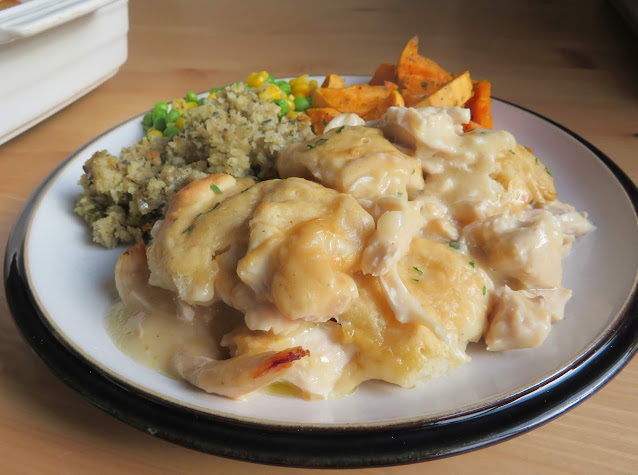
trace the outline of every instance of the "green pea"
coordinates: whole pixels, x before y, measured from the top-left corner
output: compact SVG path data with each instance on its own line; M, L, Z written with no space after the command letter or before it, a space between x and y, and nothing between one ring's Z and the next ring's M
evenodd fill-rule
M310 105L310 104L307 98L301 97L296 97L294 100L295 106L295 110L298 111L304 111L308 109Z
M205 101L205 98L199 98L197 102L199 106L200 106L204 105Z
M196 102L198 101L198 97L197 96L194 92L190 91L188 93L187 91L185 98L187 102Z
M181 113L177 109L173 109L168 112L168 113L166 117L166 121L169 122L174 122L179 118L181 117Z
M277 114L279 118L283 117L288 111L288 105L285 100L281 99L277 99L273 101L273 102L280 107L280 114Z
M267 83L273 84L275 83L274 78L270 75L269 74L266 80Z
M165 102L156 102L154 107L154 111L160 111L168 112L168 104Z
M155 129L163 132L165 130L166 126L166 119L163 117L159 117L154 120L153 127Z
M154 122L159 119L165 119L167 116L167 112L161 109L155 109L152 114L152 118L153 122Z
M167 126L163 133L165 137L171 138L179 133L181 131L174 125L169 125L171 126Z
M166 124L166 128L168 128L172 126L175 126L175 124L176 123L172 122L167 121Z
M281 80L275 82L275 85L281 89L287 96L291 93L291 88L290 84L286 81Z
M150 127L153 123L153 112L148 111L145 115L144 115L142 123L146 128Z
M219 87L214 87L210 89L210 94L213 94L224 89L225 88Z

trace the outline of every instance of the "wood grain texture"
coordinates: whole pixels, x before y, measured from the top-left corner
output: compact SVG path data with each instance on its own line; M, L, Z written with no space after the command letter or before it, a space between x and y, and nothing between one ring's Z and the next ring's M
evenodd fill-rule
M638 42L616 13L603 1L483 1L465 2L330 1L313 2L291 1L246 3L226 0L151 1L132 0L130 7L129 60L117 75L99 88L27 132L0 147L0 242L5 243L17 214L36 185L67 155L106 129L150 107L154 101L182 95L186 90L200 91L243 79L253 70L266 69L276 77L308 73L371 74L380 61L395 61L408 37L419 34L422 52L452 71L471 70L473 77L491 79L495 95L546 115L586 138L619 164L636 183L638 173ZM303 470L259 466L198 453L160 440L126 426L88 403L51 375L17 333L3 293L0 303L0 473L111 472L293 474ZM410 466L344 471L348 473L388 474L447 473L629 473L638 471L638 362L635 358L614 380L582 404L548 424L505 443L452 458Z

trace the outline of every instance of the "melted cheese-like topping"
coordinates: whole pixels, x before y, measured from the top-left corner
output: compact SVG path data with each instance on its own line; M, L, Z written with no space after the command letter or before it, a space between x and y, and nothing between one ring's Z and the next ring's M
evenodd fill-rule
M584 213L557 201L553 180L545 166L506 131L476 129L464 134L461 126L471 118L468 110L460 108L390 108L381 119L367 124L357 117L341 116L333 120L322 136L283 149L276 165L282 179L256 183L216 174L186 187L171 199L166 218L154 226L148 250L141 244L123 253L116 267L116 284L123 303L111 317L112 332L126 352L166 373L184 379L208 392L239 399L276 382L294 386L302 397L320 399L348 395L362 382L373 378L408 387L445 373L469 360L465 346L484 337L488 350L498 351L539 346L562 315L571 292L561 286L561 259L569 252L572 241L594 229Z

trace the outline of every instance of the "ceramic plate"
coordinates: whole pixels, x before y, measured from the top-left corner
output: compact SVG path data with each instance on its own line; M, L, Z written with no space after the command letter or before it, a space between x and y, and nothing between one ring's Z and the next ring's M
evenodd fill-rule
M563 284L574 291L564 316L540 348L489 354L482 343L469 345L472 361L446 376L409 390L378 382L365 383L351 396L338 400L310 402L260 393L243 402L212 396L135 363L115 347L104 326L105 313L117 296L113 280L114 263L122 249L107 250L91 243L86 225L72 212L83 164L95 151L105 149L114 154L142 137L141 114L104 133L70 156L38 188L25 207L10 236L5 263L5 283L10 307L25 338L58 376L98 406L131 425L168 440L210 453L258 462L317 467L373 466L414 462L467 451L517 435L548 420L582 400L611 378L635 353L638 340L636 285L638 264L637 189L624 173L596 148L558 124L503 100L493 101L494 127L511 131L522 144L533 147L554 175L560 199L588 212L597 230L575 242L572 253L565 259Z

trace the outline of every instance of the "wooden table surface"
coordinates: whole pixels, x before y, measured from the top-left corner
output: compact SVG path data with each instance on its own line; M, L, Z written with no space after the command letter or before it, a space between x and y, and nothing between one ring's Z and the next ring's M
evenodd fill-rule
M180 96L187 90L201 91L243 79L253 70L267 69L273 76L328 73L371 74L380 61L395 61L405 42L415 33L421 37L421 51L452 71L470 70L473 77L492 80L493 94L550 117L587 139L609 156L634 180L638 181L638 42L608 3L593 1L487 1L465 2L328 1L312 2L167 1L133 0L130 6L129 59L118 74L99 88L27 132L0 147L0 241L5 244L12 225L27 197L56 164L95 135L152 105L158 99ZM99 410L53 377L16 331L4 294L0 306L0 472L57 472L260 473L302 473L297 469L267 467L216 457L182 448L135 430ZM605 387L577 407L548 424L509 441L460 456L409 466L359 470L363 473L408 474L434 470L440 473L611 472L638 472L638 362L635 358Z

